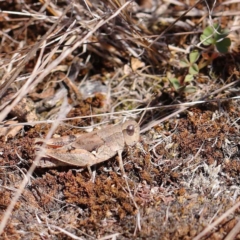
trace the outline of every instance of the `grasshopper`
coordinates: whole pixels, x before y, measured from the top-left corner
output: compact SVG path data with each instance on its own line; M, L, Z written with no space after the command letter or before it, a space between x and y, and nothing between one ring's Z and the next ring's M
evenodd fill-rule
M119 165L123 175L124 171L122 160L122 153L124 149L125 145L132 146L139 141L140 134L140 130L139 126L137 122L133 120L129 120L121 124L115 125L111 125L100 130L82 134L66 136L57 138L52 138L48 140L37 138L35 139L35 143L39 149L39 144L45 143L46 145L45 153L41 157L47 158L51 158L52 164L46 166L42 163L40 163L40 167L45 167L63 165L72 165L82 167L87 167L91 175L91 166L100 163L109 159L113 157L117 154L119 155Z

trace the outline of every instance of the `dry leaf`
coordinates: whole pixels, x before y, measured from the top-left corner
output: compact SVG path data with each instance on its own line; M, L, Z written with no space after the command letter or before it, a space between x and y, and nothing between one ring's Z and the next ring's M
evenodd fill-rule
M144 67L145 65L145 63L141 61L137 58L132 57L131 60L131 67L133 71L137 71L136 70Z

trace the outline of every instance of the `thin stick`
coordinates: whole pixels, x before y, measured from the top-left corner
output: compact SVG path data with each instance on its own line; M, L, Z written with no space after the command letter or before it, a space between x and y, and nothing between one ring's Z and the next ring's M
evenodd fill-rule
M210 233L211 230L219 224L226 218L231 214L238 208L240 207L240 201L238 202L229 209L217 219L211 224L206 227L203 231L194 238L192 239L195 240L199 240L207 234Z
M232 227L232 229L224 240L231 240L235 239L236 235L240 232L240 220L238 220L238 222L234 227L233 229Z
M114 115L120 115L132 113L137 113L137 112L153 110L160 109L174 108L186 106L190 107L195 105L204 103L215 102L233 100L239 100L240 96L235 96L237 97L225 98L218 99L204 100L196 101L177 104L167 105L162 106L148 107L130 110L125 110L112 113L107 113L88 115L75 117L69 118L63 118L59 120L64 121L66 121L80 119L96 117L100 117ZM0 124L0 127L24 126L29 125L33 126L37 124L44 124L42 123L49 124L54 123L55 120L44 120L40 121L26 122L11 124L3 124L5 123ZM140 132L144 132L148 130L144 129ZM160 120L162 121L161 122L165 120L165 118ZM176 115L177 113L173 114Z

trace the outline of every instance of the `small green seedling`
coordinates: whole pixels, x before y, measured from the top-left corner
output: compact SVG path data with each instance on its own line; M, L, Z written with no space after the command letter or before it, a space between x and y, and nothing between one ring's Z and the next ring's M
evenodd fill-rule
M206 46L212 45L216 46L216 49L221 53L227 53L229 48L231 44L231 42L230 38L227 38L228 34L229 34L227 30L226 29L222 29L220 25L218 23L214 23L213 26L210 26L206 27L200 37L201 43Z
M180 67L184 68L188 68L188 74L185 76L184 81L178 80L182 78L177 78L174 76L169 75L168 78L175 90L179 92L191 93L196 91L197 88L190 84L186 84L194 80L194 77L198 75L201 69L205 67L215 59L221 53L227 53L229 48L231 44L231 40L227 37L229 32L225 29L222 29L218 23L215 23L211 26L206 27L200 37L201 43L205 46L212 46L205 51L200 53L198 50L194 50L189 53L189 58L185 57L184 59L180 61ZM217 51L212 51L212 47L216 47ZM209 53L212 53L210 57ZM200 56L202 56L200 60L199 59Z
M167 75L168 79L171 83L175 90L179 92L190 93L196 92L196 90L197 88L193 86L189 85L184 85L182 86L178 78L177 78L173 76L169 73Z
M198 50L193 50L189 55L189 59L186 58L180 61L180 66L184 68L187 67L188 67L188 73L185 78L184 81L185 82L189 82L193 80L195 75L197 75L199 72L199 67L197 63L196 63L198 60L200 56L200 54Z
M168 78L172 85L175 90L178 91L181 87L180 83L178 79L174 77L170 77L172 78Z

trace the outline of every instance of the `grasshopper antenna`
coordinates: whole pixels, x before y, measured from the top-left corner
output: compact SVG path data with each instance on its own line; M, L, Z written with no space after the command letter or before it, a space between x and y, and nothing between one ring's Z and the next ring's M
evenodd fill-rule
M151 100L150 100L147 105L144 109L144 110L138 122L139 126L141 126L141 124L142 120L145 115L147 111L149 106L150 106L151 102Z

